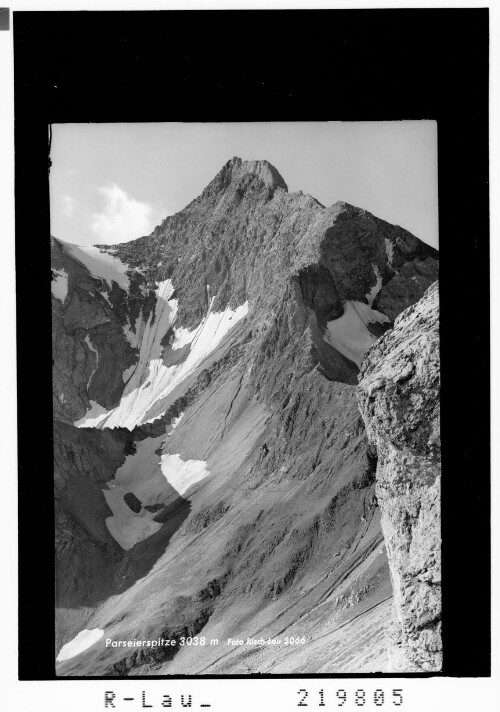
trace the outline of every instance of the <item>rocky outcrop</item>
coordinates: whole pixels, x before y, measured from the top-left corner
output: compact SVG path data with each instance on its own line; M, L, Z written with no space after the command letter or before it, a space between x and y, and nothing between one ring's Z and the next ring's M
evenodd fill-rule
M133 492L128 492L124 495L124 499L128 507L135 513L139 513L142 508L142 504L140 500L136 496ZM152 506L155 507L155 505ZM151 510L151 505L150 508Z
M392 669L397 670L440 671L442 663L441 623L440 506L440 399L439 318L438 287L436 282L427 291L424 297L397 318L393 329L385 334L369 351L361 367L358 400L370 442L376 446L378 456L376 493L382 514L381 520L388 556L393 588L396 619L392 634Z
M127 339L124 326L134 324L140 313L147 319L154 306L154 296L145 287L145 278L140 271L131 271L129 288L127 292L114 281L109 282L94 274L73 255L67 243L51 238L52 284L62 281L64 285L61 291L53 287L52 304L53 400L54 419L70 423L80 419L91 407L91 400L106 408L111 408L119 402L126 384L122 375L137 362L137 352Z
M56 606L61 607L81 607L87 605L93 606L108 592L114 573L114 567L121 558L122 552L106 527L105 520L111 513L102 494L102 490L135 447L127 430L103 431L80 429L65 423L54 422L54 445L55 505L56 511L55 532L56 554L58 564L56 568ZM87 582L83 587L81 581Z

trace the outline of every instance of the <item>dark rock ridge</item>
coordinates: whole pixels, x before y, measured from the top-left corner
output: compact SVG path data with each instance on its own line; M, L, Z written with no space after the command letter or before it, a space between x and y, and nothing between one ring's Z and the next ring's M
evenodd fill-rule
M442 665L441 612L440 451L440 398L439 318L438 285L434 283L420 301L402 313L396 320L393 329L384 335L368 353L361 368L358 400L370 442L376 446L378 457L376 490L381 511L381 523L387 548L393 588L396 619L393 633L392 666L394 670L440 670Z
M309 642L304 652L292 651L283 662L278 651L261 651L256 672L374 671L386 665L383 645L384 611L391 593L375 494L376 455L368 441L356 401L357 363L326 338L329 324L347 315L350 303L366 315L363 349L390 327L394 318L419 298L437 277L438 253L404 230L343 202L327 208L303 193L290 194L278 171L264 161L243 162L233 157L196 200L157 227L150 236L99 250L127 265L128 289L94 276L59 240L53 240L54 269L69 275L65 299L54 296L54 409L76 450L72 456L63 448L61 458L83 463L73 477L86 478L93 497L102 499L95 511L101 526L86 519L85 493L79 510L63 479L57 493L74 553L85 530L99 533L99 542L110 544L105 562L91 553L103 547L86 546L83 557L98 571L108 566L110 581L93 598L92 619L83 626L69 616L87 596L88 576L72 576L70 564L58 565L63 589L67 578L73 582L61 606L59 642L65 642L83 628L99 627L119 638L173 636L194 631L223 638L241 634L307 634ZM121 404L127 373L146 355L140 332L134 345L135 325L151 320L160 325L165 304L154 291L169 278L172 284L171 300L178 300L175 321L166 325L156 358L169 368L182 365L193 351L190 343L173 349L175 337L204 323L211 301L213 313L235 310L248 301L248 312L174 389L153 402L134 428L75 428L71 423L85 415L92 401L107 409ZM123 553L104 526L107 504L99 493L133 447L147 439L165 435L164 451L187 461L205 461L210 475L164 507L150 504L141 509L163 526L161 530ZM240 650L233 653L191 649L169 658L130 653L97 645L59 667L61 675L150 674L248 672L248 660ZM151 390L151 375L146 368L142 387ZM366 622L363 649L356 626ZM342 654L332 658L332 640L337 640ZM109 454L98 453L105 436ZM62 472L72 468L72 462L58 464ZM85 563L77 557L76 571L84 570Z

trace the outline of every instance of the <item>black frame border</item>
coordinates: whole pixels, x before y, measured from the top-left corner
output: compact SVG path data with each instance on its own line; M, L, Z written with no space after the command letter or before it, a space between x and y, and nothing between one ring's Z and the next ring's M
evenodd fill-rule
M254 10L212 11L14 12L16 272L17 318L19 508L19 676L20 680L79 679L55 677L53 652L40 649L40 641L54 640L54 603L50 302L49 258L48 128L58 122L161 121L378 120L433 119L438 121L443 475L443 612L444 676L488 677L491 673L490 419L488 107L489 9L400 9L396 10ZM310 675L306 678L362 678L374 675ZM254 675L244 677L296 678L300 675ZM233 677L205 675L186 679ZM33 415L39 423L33 433Z

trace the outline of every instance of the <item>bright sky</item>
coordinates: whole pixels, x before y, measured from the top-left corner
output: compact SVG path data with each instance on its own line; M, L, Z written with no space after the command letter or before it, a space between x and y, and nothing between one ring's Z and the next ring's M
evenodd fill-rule
M339 200L364 208L379 217L403 227L433 246L438 247L437 156L437 124L433 121L399 121L395 122L306 122L216 123L57 124L53 126L50 185L51 205L51 233L56 237L81 245L124 242L147 234L168 215L178 212L199 194L230 158L237 155L244 160L266 159L278 169L291 192L300 191L310 194L327 206Z

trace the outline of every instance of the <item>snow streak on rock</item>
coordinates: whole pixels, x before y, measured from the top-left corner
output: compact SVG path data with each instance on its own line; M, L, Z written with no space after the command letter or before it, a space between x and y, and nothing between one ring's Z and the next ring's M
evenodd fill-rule
M366 296L367 300L370 307L372 306L373 302L380 290L382 286L382 277L379 270L377 265L372 265L376 279L375 285L371 288L370 292Z
M90 340L90 336L91 335L87 334L84 340L88 347L90 351L91 351L95 354L96 358L96 365L89 378L87 385L87 392L90 387L91 382L94 375L97 369L99 361L99 357L98 352L92 344Z
M391 269L393 266L394 248L393 242L388 238L385 238L385 241L387 260L388 265Z

